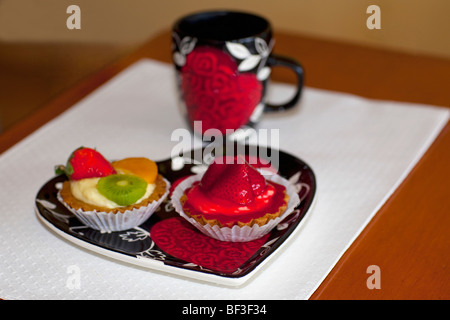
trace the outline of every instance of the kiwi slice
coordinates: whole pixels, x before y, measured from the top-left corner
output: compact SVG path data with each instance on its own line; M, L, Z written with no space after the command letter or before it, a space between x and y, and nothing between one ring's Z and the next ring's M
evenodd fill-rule
M116 203L121 206L126 206L134 203L144 195L146 191L147 186L147 182L143 179L139 177L133 175L123 174L113 174L108 176L100 178L97 184L97 188L100 194L104 196L108 199Z

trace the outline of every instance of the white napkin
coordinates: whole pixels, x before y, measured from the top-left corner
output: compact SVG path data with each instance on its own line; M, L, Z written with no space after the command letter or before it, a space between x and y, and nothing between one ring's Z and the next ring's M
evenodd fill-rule
M300 299L307 299L314 291L349 246L424 153L448 120L449 112L443 108L365 99L351 95L306 88L298 108L288 113L264 116L260 128L280 129L280 148L306 161L315 171L318 184L317 201L301 231L243 287L230 288L188 279L119 262L80 248L56 235L39 222L34 212L34 199L39 188L53 176L53 165L64 162L72 150L81 145L95 147L110 159L142 155L158 160L167 158L178 141L170 141L174 129L186 126L178 111L172 66L149 60L142 60L136 63L65 112L4 153L0 158L0 298L7 299ZM293 89L289 85L272 84L271 99L280 100ZM69 285L70 276L78 271L80 282L77 286Z

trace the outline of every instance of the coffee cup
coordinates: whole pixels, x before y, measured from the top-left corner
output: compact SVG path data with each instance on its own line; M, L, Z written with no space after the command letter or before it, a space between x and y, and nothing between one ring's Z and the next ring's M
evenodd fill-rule
M251 13L236 11L208 11L191 14L183 17L175 22L172 32L172 56L176 71L177 82L183 113L194 132L206 137L212 130L227 136L242 127L255 125L265 112L280 112L293 108L300 99L303 85L303 67L293 59L277 55L272 53L274 41L270 22L263 17ZM274 105L266 101L267 84L273 67L281 66L291 69L296 75L295 94L286 102Z

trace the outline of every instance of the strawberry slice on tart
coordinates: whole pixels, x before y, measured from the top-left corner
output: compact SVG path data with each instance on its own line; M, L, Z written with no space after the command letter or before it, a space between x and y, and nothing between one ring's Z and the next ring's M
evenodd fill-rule
M91 148L80 147L72 152L67 161L66 165L59 165L55 167L55 174L66 174L70 180L79 180L87 178L105 177L117 173L109 161L105 159L103 155L96 150Z
M266 189L266 182L263 176L244 159L236 156L232 164L226 163L226 161L214 162L209 166L200 183L200 189L214 197L226 199L241 205L249 204Z

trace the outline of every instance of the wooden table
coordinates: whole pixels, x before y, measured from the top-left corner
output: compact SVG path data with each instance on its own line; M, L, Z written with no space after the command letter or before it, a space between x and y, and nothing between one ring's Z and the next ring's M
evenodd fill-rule
M450 299L450 123L444 129L418 164L354 242L313 295L311 299ZM351 93L371 98L413 102L450 107L450 60L405 54L341 43L314 39L299 35L278 32L275 53L294 57L304 65L306 72L306 86ZM171 63L170 46L170 32L166 31L149 40L142 47L126 57L102 70L70 89L0 136L0 152L4 151L68 108L129 65L143 57L147 57ZM368 289L366 282L369 276L366 268L372 264L380 267L381 289ZM294 81L289 72L274 70L273 79L279 81Z

